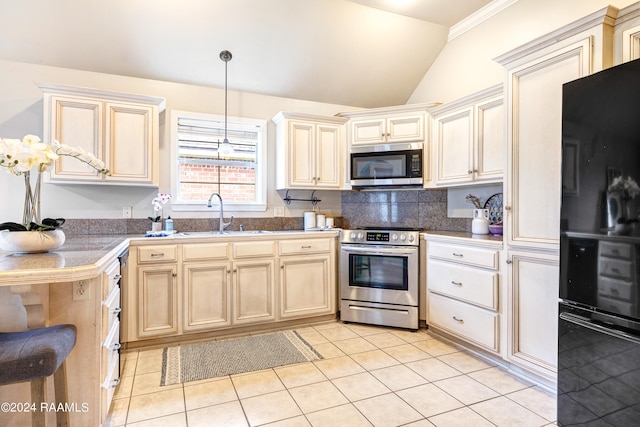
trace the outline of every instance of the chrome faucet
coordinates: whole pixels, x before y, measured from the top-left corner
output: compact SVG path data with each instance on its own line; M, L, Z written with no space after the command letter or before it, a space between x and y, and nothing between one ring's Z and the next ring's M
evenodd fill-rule
M224 222L224 213L223 202L222 198L219 194L214 192L210 196L208 200L207 207L212 207L212 200L215 195L219 200L220 207L219 226L219 232L223 232L224 230L230 226L233 220L233 216L231 216L229 222L227 223Z

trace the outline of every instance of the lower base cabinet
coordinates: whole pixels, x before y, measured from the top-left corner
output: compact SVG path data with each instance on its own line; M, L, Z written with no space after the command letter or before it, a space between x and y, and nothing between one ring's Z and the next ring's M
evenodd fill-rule
M510 261L508 299L508 346L507 359L511 362L547 379L552 383L556 382L558 345L557 341L558 331L559 261L558 255L524 251L509 251L508 257Z
M300 238L299 234L274 234L269 237L244 236L240 238L215 236L199 242L184 242L172 238L173 244L155 245L146 241L131 241L128 288L124 290L127 306L123 314L125 327L122 333L122 341L127 342L179 336L183 334L212 331L239 326L256 325L336 313L336 283L335 262L337 237L335 233L314 233L312 237Z

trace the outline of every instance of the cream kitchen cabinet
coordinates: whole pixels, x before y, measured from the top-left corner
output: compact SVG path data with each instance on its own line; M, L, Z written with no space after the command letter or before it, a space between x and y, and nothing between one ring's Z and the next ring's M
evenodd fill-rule
M560 231L562 116L562 84L611 66L613 62L613 25L618 9L607 7L567 26L496 58L505 68L505 100L507 124L507 168L504 183L504 225L508 263L505 270L508 291L507 358L511 363L538 377L551 388L555 387L557 364L557 328L559 276L558 270Z
M264 241L239 242L233 244L233 256L234 260L232 269L233 305L233 325L272 321L276 319L275 276L275 241Z
M502 85L498 85L469 96L441 105L430 110L433 123L432 127L435 163L435 186L467 185L471 183L489 183L502 181L504 156L504 114Z
M406 142L424 142L427 134L427 109L438 104L409 104L401 106L378 108L339 113L339 116L349 118L349 145L364 145L387 144Z
M450 334L485 350L498 354L500 350L500 307L499 303L500 291L499 255L502 245L500 241L475 242L471 239L464 240L458 239L449 240L445 237L432 237L427 235L426 273L427 307L427 323L429 327Z
M615 63L619 64L640 58L640 1L620 10L616 18L615 25Z
M100 174L83 163L62 157L57 161L47 177L49 182L68 183L97 183L125 185L158 186L159 182L158 158L159 154L159 114L164 108L164 99L160 98L41 83L39 85L44 95L44 141L55 139L60 142L92 153L105 162L111 174L107 175Z
M179 330L179 320L178 316L179 306L178 279L178 245L155 245L138 247L136 253L130 255L131 266L136 265L136 299L137 327L133 335L139 338L144 338L175 335Z
M277 138L276 147L276 189L339 189L343 187L345 149L344 124L348 119L333 117L328 117L282 112L275 116L273 120L276 125Z
M332 314L336 312L336 300L335 239L328 238L311 240L303 239L288 240L279 242L279 252L280 274L279 284L280 302L280 318L284 319L306 317L314 315Z
M183 321L182 330L187 333L231 326L231 309L230 305L231 287L230 273L231 275L230 243L194 243L182 245L182 279L183 313L181 317Z
M403 116L366 119L353 119L350 124L351 132L351 145L365 145L404 142L420 142L425 140L425 114L423 113L409 115Z
M557 371L557 337L559 286L559 259L557 255L541 253L533 251L512 251L507 252L508 262L508 290L507 335L508 345L507 358L511 363L524 368L538 376L549 384L555 384Z

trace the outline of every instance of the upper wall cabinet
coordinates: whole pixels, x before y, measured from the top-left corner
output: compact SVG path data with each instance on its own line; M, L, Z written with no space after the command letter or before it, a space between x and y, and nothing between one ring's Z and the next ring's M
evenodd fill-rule
M276 189L328 189L337 190L342 188L344 180L345 166L345 160L344 126L346 118L320 116L285 112L281 112L273 118L276 128L277 137L276 154Z
M501 182L503 177L504 149L504 128L503 85L500 84L466 97L442 105L430 110L432 116L433 148L435 163L434 167L435 173L434 182L436 186L445 186L466 185L477 182L482 183Z
M159 114L164 110L165 100L161 98L50 84L38 83L44 95L44 141L54 139L69 146L79 147L104 161L110 171L110 175L101 175L83 163L62 158L56 162L48 177L48 182L61 183L96 183L122 185L159 186L158 154L159 148Z
M618 64L640 58L640 1L621 10L616 18L615 25L615 63Z
M382 144L406 142L424 142L426 133L427 113L428 108L437 104L410 104L402 106L379 108L342 113L338 116L349 118L349 145L361 145Z

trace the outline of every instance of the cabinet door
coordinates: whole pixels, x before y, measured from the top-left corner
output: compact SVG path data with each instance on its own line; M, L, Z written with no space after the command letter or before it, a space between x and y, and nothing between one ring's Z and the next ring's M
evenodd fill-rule
M174 335L178 333L178 303L177 280L177 264L158 265L138 267L137 293L138 299L138 338Z
M504 107L503 96L483 102L475 106L476 128L476 137L474 155L474 179L477 181L494 180L499 181L503 178L505 145L504 144Z
M51 96L49 100L50 104L49 137L62 143L74 147L79 147L88 152L92 153L99 158L104 159L102 133L103 101L96 100L61 96ZM67 156L61 156L50 170L50 179L56 181L72 180L93 181L98 181L102 179L98 172L84 163Z
M455 183L473 182L473 134L474 128L473 107L469 107L435 118L435 136L437 167L436 185L447 185Z
M231 322L230 309L230 282L231 266L229 262L201 262L197 263L185 263L183 267L183 292L184 318L183 331L200 331L229 326Z
M386 141L386 123L385 119L375 119L371 120L354 120L351 124L351 145L364 145L368 144L381 143Z
M298 186L307 188L315 185L315 154L314 150L315 144L315 125L308 123L291 121L289 127L289 160L288 164L290 181L288 186L294 187Z
M105 160L112 175L104 177L106 181L112 181L144 183L154 183L154 166L156 154L153 149L154 129L154 106L107 102L106 106L105 127Z
M590 72L591 50L591 38L586 38L580 42L576 42L516 67L508 72L509 128L507 146L507 178L505 184L505 206L507 210L507 226L505 231L509 245L557 250L559 243L561 187L562 84L586 75Z
M341 162L342 156L341 134L340 127L331 125L318 124L317 127L315 152L316 160L316 166L315 183L317 188L339 188L341 185L341 175L340 173L342 166Z
M402 142L416 142L424 140L425 118L425 114L418 114L416 115L387 118L387 142L391 143Z
M280 315L282 319L335 313L335 281L332 271L331 254L319 254L296 257L284 257L280 259L281 272L280 277Z
M233 262L233 324L255 323L270 320L275 320L275 274L274 270L275 262L274 258L265 260L245 261Z
M555 381L555 373L557 369L557 335L558 313L559 277L559 265L558 256L521 251L510 251L508 258L511 262L508 272L508 338L509 346L507 358L513 363L535 371L540 374Z

